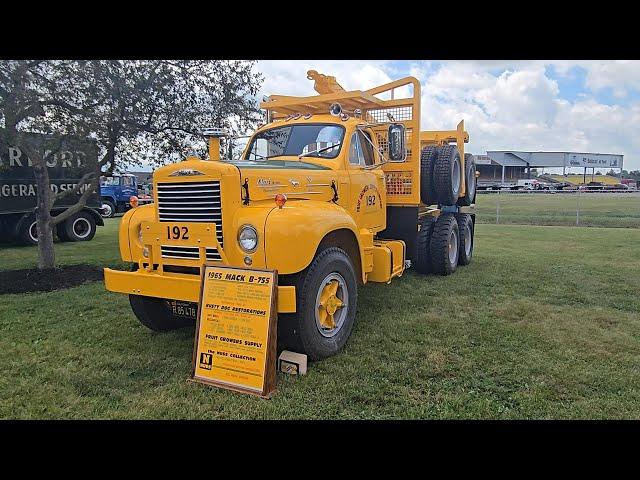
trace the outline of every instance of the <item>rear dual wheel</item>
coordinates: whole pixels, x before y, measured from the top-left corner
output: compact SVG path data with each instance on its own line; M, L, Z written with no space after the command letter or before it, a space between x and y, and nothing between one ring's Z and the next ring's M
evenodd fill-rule
M459 256L458 265L468 265L471 261L474 243L474 220L472 215L468 214L458 214L457 218L459 233Z
M448 275L454 272L457 268L459 257L459 236L460 238L458 223L455 216L451 214L440 215L435 224L430 244L431 265L433 273L441 275Z
M471 261L473 251L474 233L474 225L473 216L469 214L442 214L436 219L425 217L420 221L420 229L418 233L415 263L416 270L422 274L433 273L443 275L448 275L454 272L458 265L468 265Z

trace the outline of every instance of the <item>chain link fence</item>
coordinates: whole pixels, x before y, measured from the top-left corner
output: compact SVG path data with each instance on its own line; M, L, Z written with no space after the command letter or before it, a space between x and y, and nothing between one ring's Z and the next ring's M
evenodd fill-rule
M478 191L476 200L477 212L477 221L481 223L509 224L550 225L603 227L640 228L640 191L603 190L599 191L583 191L579 190L565 191L517 191L505 190L489 191Z

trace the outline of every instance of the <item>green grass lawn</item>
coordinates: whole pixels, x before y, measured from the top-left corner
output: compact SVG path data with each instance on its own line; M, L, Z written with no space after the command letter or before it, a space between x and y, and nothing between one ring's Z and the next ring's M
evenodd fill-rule
M577 210L579 209L579 226L620 227L640 228L640 193L583 193L529 194L525 193L511 194L502 192L478 194L476 201L478 212L477 221L484 223L576 226Z
M272 400L265 400L189 382L194 328L159 335L142 327L131 313L126 296L106 292L101 283L93 283L58 292L0 296L0 418L210 418L231 419L304 418L339 419L444 418L640 418L640 229L546 227L478 224L474 262L448 277L423 277L409 272L389 285L366 285L361 290L356 326L343 353L311 366L306 377L278 376L278 392ZM91 243L55 244L60 263L119 264L116 219L108 221ZM4 248L0 251L1 269L29 267L35 264L35 248Z

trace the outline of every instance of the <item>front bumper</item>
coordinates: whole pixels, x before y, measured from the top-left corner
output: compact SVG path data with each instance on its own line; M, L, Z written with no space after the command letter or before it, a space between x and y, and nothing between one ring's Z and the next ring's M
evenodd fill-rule
M200 276L194 275L172 274L167 273L161 274L156 271L137 270L133 272L121 271L105 268L104 270L105 286L107 290L113 292L184 301L198 303L200 291ZM296 309L295 286L279 286L277 296L278 313L295 313Z

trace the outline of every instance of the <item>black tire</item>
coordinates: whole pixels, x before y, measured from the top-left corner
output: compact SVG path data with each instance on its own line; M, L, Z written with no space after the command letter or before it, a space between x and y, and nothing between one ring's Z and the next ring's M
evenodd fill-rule
M421 200L423 204L428 205L437 204L438 198L435 190L434 179L434 167L437 157L437 151L435 146L428 146L421 150L420 165L420 190Z
M475 171L476 173L475 159L474 155L465 153L464 157L465 159L465 183L466 187L464 196L459 198L457 202L458 206L467 206L472 204L475 202L477 189Z
M437 157L434 168L434 177L435 191L437 195L439 203L445 205L455 205L458 199L460 188L462 171L459 151L455 145L446 145L437 148Z
M102 204L107 206L108 208L107 212L102 214L103 210L100 211L101 216L104 218L111 218L115 215L116 211L116 205L112 202L109 200L102 199Z
M56 233L58 237L58 238L61 242L65 242L69 241L68 236L67 238L65 228L64 221L63 223L56 225Z
M430 250L433 272L442 275L448 275L454 272L458 264L459 252L459 235L458 224L453 214L444 214L439 216L434 227L430 244ZM450 252L451 248L456 250L452 256Z
M37 234L36 218L33 214L23 221L17 236L18 241L22 244L27 245L38 245Z
M428 274L432 272L430 245L432 234L435 223L435 218L426 216L420 220L420 229L417 234L415 263L415 267L418 273L423 274Z
M76 242L79 241L90 241L95 236L96 230L96 225L95 220L92 215L86 212L80 212L63 221L64 234L68 241Z
M306 269L298 274L284 278L283 284L294 284L296 288L297 311L295 314L281 315L278 322L278 336L279 350L288 349L306 354L313 361L324 359L337 354L343 347L349 338L354 324L357 306L357 281L354 267L349 257L345 251L336 247L330 247L320 252ZM337 291L337 298L345 299L344 291L348 294L347 309L334 332L326 328L322 334L316 316L316 300L327 278L331 275L338 273L344 282L344 289Z
M158 332L169 331L188 326L194 325L194 322L186 318L174 316L170 310L166 300L164 299L134 295L129 295L130 304L133 312L141 324L150 329Z
M457 217L459 232L459 252L458 265L468 265L471 261L473 253L474 241L474 222L471 214L459 214Z

